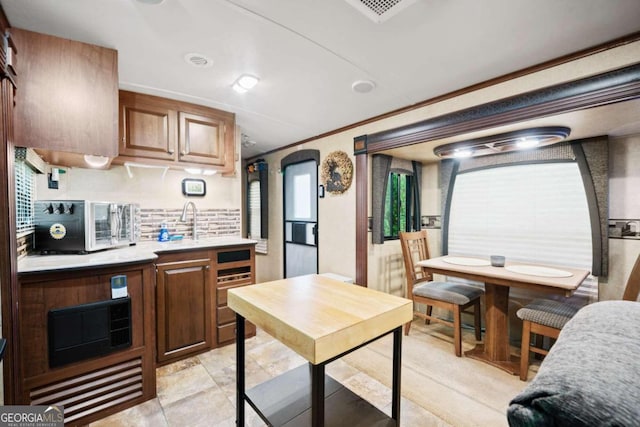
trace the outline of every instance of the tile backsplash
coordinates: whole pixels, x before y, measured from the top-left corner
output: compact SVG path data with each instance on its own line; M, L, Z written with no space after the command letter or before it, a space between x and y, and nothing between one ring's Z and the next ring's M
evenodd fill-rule
M186 240L192 238L192 213L189 209L186 222L181 222L180 217L182 213L182 209L172 209L154 208L152 209L142 208L139 210L140 218L140 241L157 240L162 223L166 223L170 235L183 235ZM226 236L241 236L241 216L240 209L198 209L197 216L197 230L199 238Z

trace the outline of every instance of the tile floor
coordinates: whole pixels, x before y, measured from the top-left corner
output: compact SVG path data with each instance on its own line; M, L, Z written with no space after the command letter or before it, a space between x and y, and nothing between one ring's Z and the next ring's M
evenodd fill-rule
M507 426L505 413L509 400L527 384L517 378L487 364L464 357L456 358L453 352L452 330L440 325L426 325L415 320L409 336L403 338L401 422L405 427L450 426ZM157 369L157 398L91 424L91 427L116 426L184 426L235 427L235 345L229 345ZM391 395L391 360L392 336L387 336L328 365L326 369L327 373L386 413L390 415ZM248 388L307 362L299 356L261 330L246 342L246 384ZM247 426L263 426L261 419L246 404ZM464 331L464 350L471 349L475 343L472 331Z

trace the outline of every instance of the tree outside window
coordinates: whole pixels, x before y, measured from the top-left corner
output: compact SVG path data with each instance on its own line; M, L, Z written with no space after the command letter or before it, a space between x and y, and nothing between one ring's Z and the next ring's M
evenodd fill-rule
M385 198L384 211L384 235L386 240L399 239L399 232L410 231L410 213L409 202L411 198L412 185L411 176L406 174L391 172L389 176Z

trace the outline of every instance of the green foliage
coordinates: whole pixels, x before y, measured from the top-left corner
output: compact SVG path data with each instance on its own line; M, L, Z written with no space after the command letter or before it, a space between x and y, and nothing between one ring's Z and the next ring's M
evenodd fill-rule
M391 173L389 177L385 198L384 219L384 235L386 239L398 238L401 231L407 231L408 205L408 196L410 189L410 176L403 174Z

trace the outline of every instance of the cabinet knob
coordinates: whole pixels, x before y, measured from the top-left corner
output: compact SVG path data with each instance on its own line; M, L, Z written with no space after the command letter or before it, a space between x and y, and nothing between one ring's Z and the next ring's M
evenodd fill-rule
M167 149L167 153L171 155L175 152L174 151L173 149L169 149L168 151Z
M187 154L187 152L185 151L181 151L181 156L186 156Z

